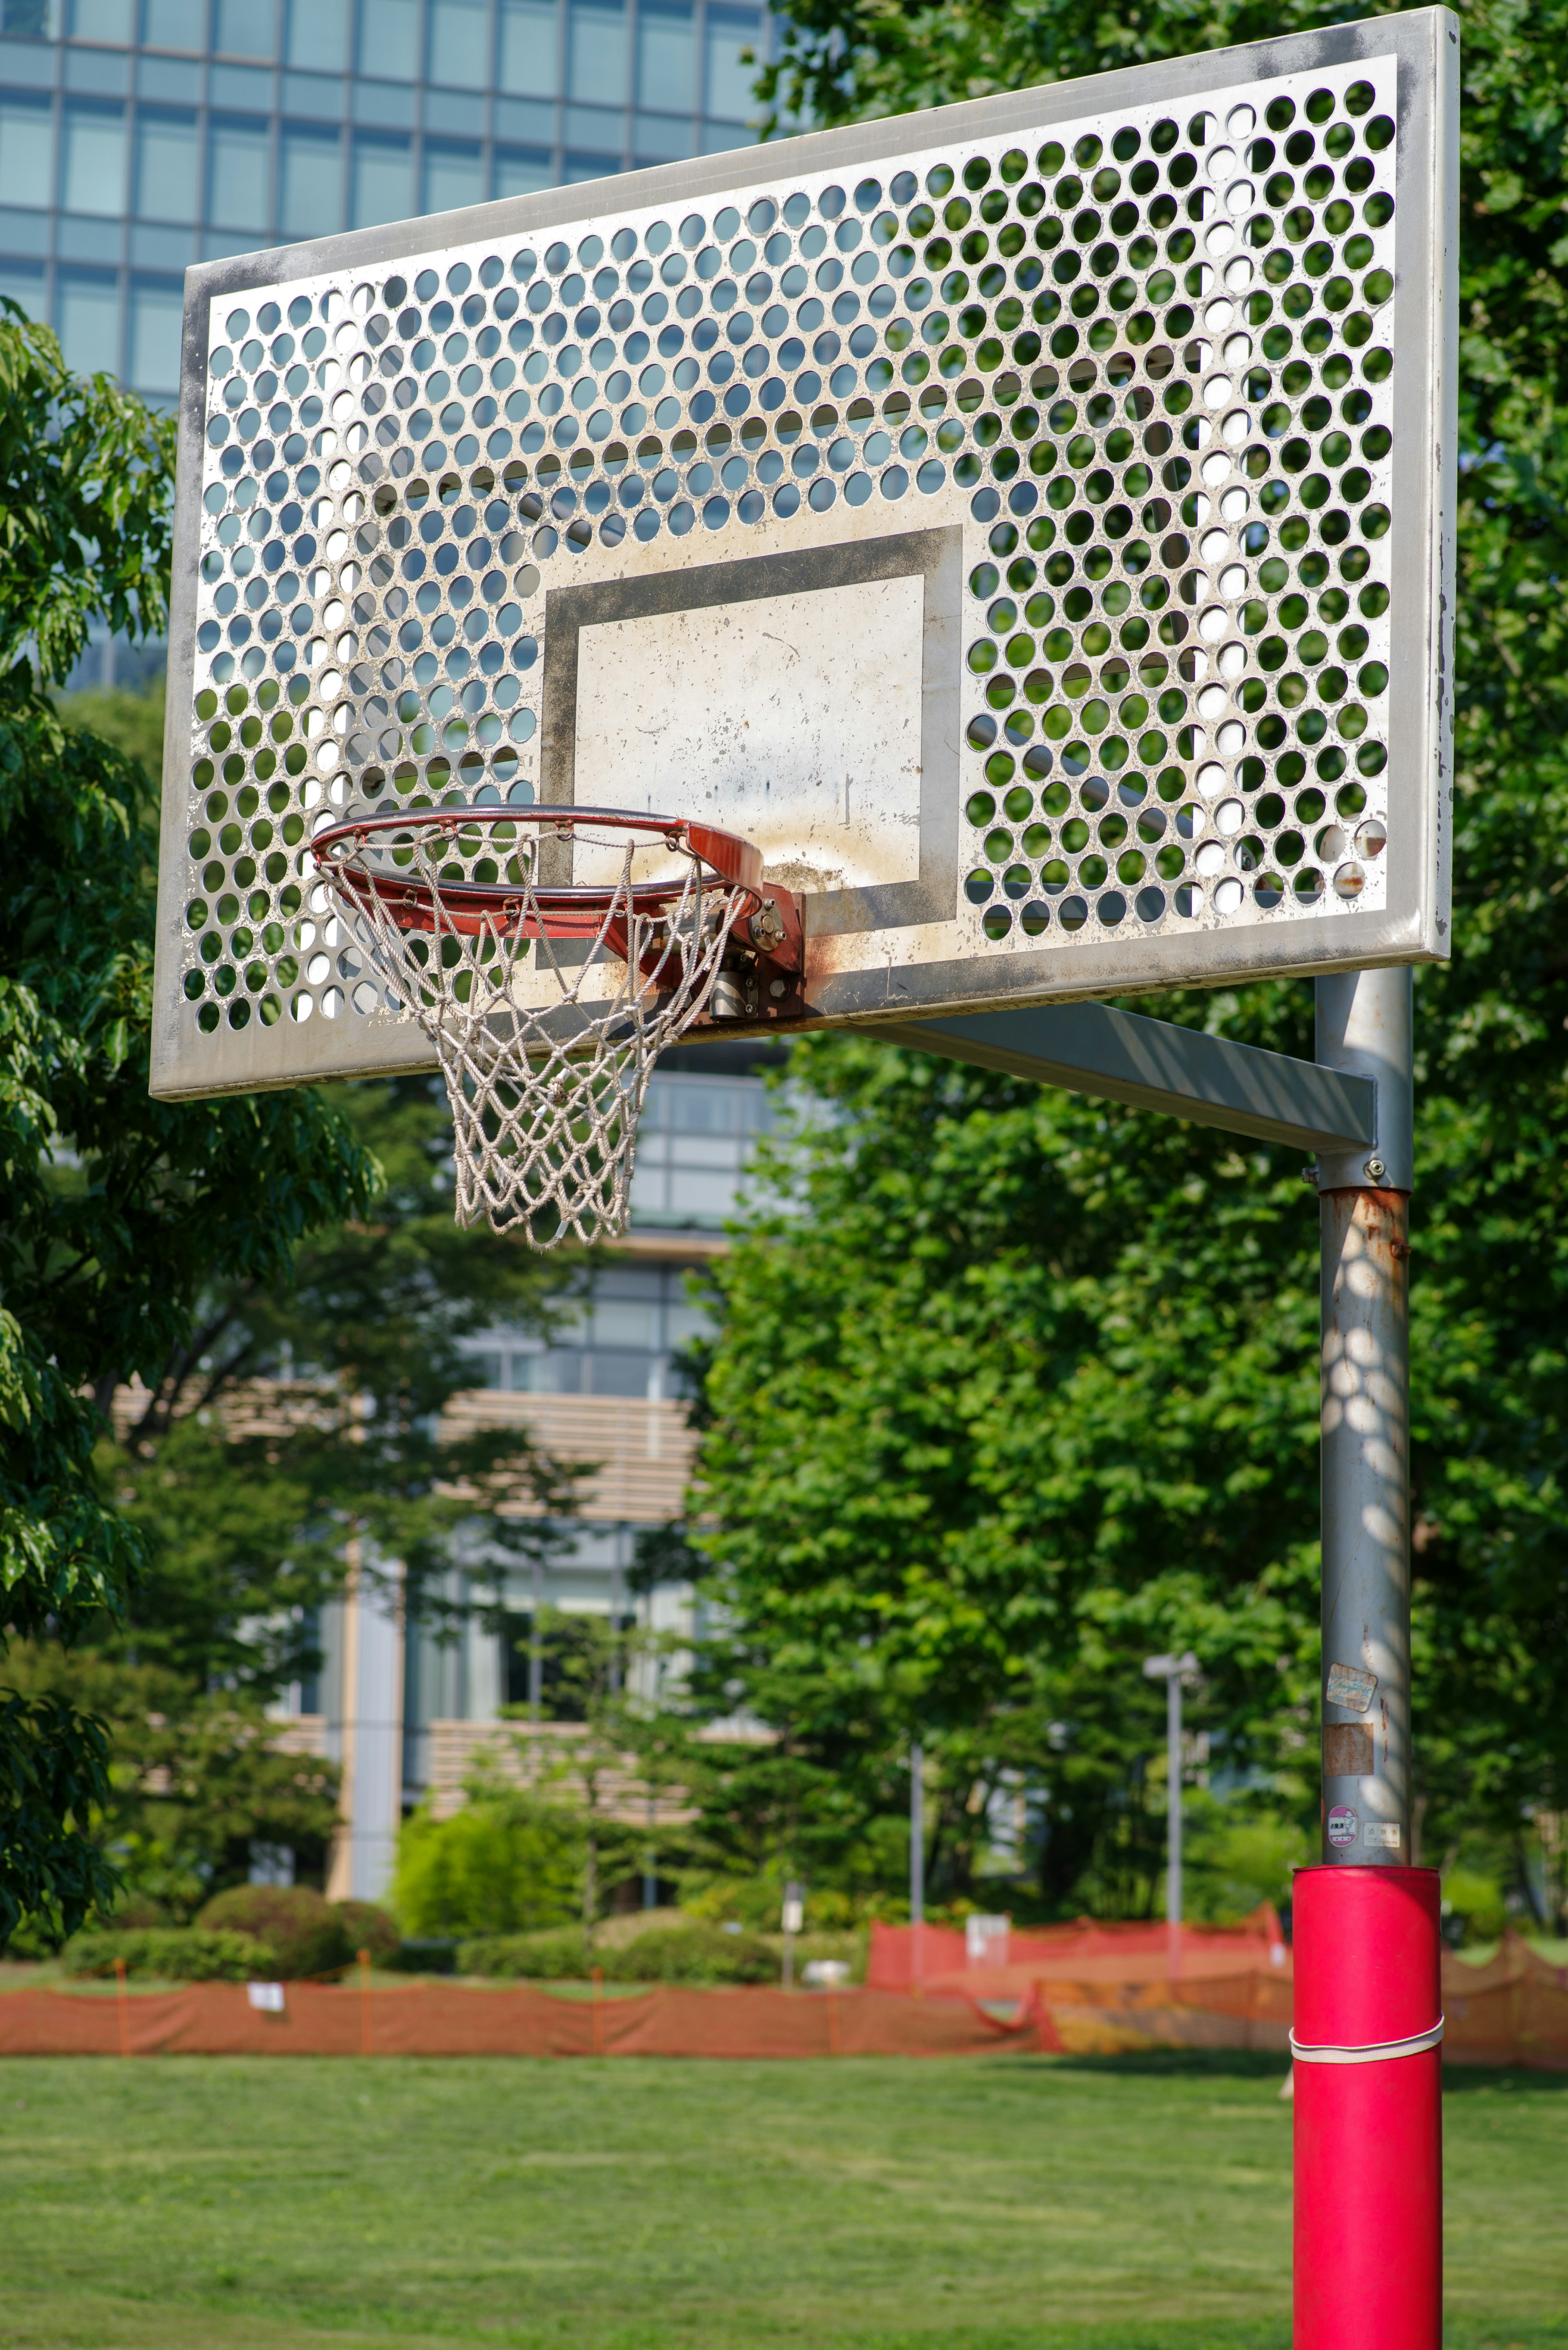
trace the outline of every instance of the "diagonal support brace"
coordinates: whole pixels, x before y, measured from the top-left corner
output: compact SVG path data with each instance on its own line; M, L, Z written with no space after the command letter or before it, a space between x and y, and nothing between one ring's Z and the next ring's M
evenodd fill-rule
M877 1024L874 1034L899 1044L1054 1087L1155 1111L1301 1150L1306 1155L1364 1149L1377 1139L1376 1086L1374 1080L1092 1003L983 1013L934 1020Z

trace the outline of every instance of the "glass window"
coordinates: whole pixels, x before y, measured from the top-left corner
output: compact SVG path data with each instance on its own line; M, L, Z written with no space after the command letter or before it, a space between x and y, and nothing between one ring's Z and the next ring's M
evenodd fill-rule
M139 116L136 136L134 213L140 219L193 224L199 216L197 126L194 117L157 116L143 112Z
M42 265L33 266L6 258L0 260L0 293L13 300L32 318L40 319L44 317L44 286Z
M649 1392L654 1358L643 1353L628 1354L597 1351L588 1357L589 1372L588 1391L600 1396L645 1399Z
M270 219L268 180L268 135L265 123L213 122L210 134L208 219L217 227L265 233Z
M418 0L359 0L356 67L359 73L388 79L412 82L418 76Z
M639 113L633 118L633 151L639 164L654 164L688 158L694 152L689 119Z
M172 395L179 391L182 313L182 293L178 286L133 286L130 300L129 372L131 387L146 396Z
M716 1326L715 1318L710 1311L700 1306L682 1305L668 1308L667 1323L669 1345L672 1350L682 1347L693 1340L711 1336Z
M6 34L42 39L54 37L57 30L57 10L52 0L0 0L0 30Z
M43 209L51 203L54 174L54 127L48 101L35 102L16 97L0 98L0 204Z
M68 0L68 31L72 37L123 47L129 46L132 39L132 0Z
M430 81L452 87L478 89L487 88L490 78L488 0L429 0L427 75Z
M63 208L71 213L111 215L122 213L125 203L126 133L121 111L72 107L67 109L65 120L62 183Z
M554 0L500 0L498 87L504 93L553 97L556 91L559 63L559 13Z
M570 13L567 95L591 104L614 105L623 102L626 94L628 57L626 10L620 6L584 5L584 0L573 0Z
M594 1307L593 1334L595 1348L639 1349L650 1353L658 1351L658 1308L654 1305L598 1301Z
M737 1175L732 1171L705 1171L689 1168L672 1169L669 1180L669 1210L692 1222L718 1222L734 1212L737 1188Z
M62 272L57 283L57 329L67 367L78 373L119 372L119 302L117 284L112 278L79 277Z
M428 213L457 209L481 202L483 194L480 150L426 144L424 158L422 211Z
M281 142L279 220L281 233L285 237L305 238L337 233L342 227L343 201L341 151L339 135L286 126Z
M696 49L693 14L689 7L655 5L657 0L645 0L639 13L637 102L650 109L690 114L696 105Z
M203 50L206 43L206 0L144 0L141 36L144 45L192 51Z
M411 153L408 140L358 137L353 151L350 226L360 228L408 218L413 211Z
M214 47L223 55L271 57L276 55L276 19L274 0L215 0Z
M759 110L753 88L760 63L742 63L742 51L758 47L761 19L752 12L710 6L707 16L705 112L722 120L744 122Z
M345 69L348 54L348 0L287 0L285 62L292 68L339 73Z
M540 191L555 183L551 158L546 154L513 153L498 150L495 158L494 172L495 180L494 194L499 198L515 196Z

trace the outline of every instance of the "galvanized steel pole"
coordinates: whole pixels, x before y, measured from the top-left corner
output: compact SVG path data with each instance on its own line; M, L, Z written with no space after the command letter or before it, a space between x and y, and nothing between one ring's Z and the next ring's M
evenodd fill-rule
M1410 1863L1410 1790L1408 1215L1413 1180L1412 977L1407 966L1321 978L1316 983L1316 1053L1321 1065L1376 1080L1378 1137L1373 1149L1321 1155L1317 1169L1321 1223L1323 1862L1400 1866Z

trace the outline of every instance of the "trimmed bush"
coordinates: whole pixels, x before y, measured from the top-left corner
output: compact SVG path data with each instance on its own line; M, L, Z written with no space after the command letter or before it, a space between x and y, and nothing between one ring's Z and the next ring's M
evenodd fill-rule
M581 1932L576 1929L559 1929L516 1934L482 1936L461 1941L456 1950L457 1973L508 1980L581 1979L588 1975L590 1964L601 1962L597 1954L593 1961L585 1960Z
M779 1981L780 1958L759 1935L727 1932L718 1927L701 1925L651 1929L619 1949L597 1954L608 1980L677 1984L756 1984Z
M67 1942L60 1956L65 1973L75 1978L109 1977L115 1974L117 1960L123 1960L128 1976L184 1981L244 1981L267 1977L272 1973L271 1952L262 1944L244 1933L192 1928L83 1932Z
M209 1900L198 1917L199 1927L251 1936L271 1954L266 1974L279 1980L295 1980L330 1973L352 1962L358 1944L351 1939L338 1908L327 1903L321 1894L307 1887L244 1886L231 1888Z
M370 1902L349 1899L329 1905L340 1922L355 1951L367 1950L374 1965L388 1966L396 1960L401 1939L396 1923L386 1910Z

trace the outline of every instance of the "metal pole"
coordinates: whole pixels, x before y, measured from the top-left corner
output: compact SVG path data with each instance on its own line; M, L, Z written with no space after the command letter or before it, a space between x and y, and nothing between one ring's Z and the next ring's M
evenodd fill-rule
M656 1793L650 1785L646 1797L646 1820L649 1840L644 1857L643 1886L643 1908L645 1911L656 1908L658 1900L656 1858L654 1841L656 1824Z
M909 1755L909 1908L912 1934L911 1981L918 1987L923 1980L924 1841L923 1802L923 1750L919 1742L911 1742Z
M1168 1677L1168 1867L1167 1898L1168 1972L1173 1978L1179 1974L1182 1904L1182 1675L1175 1670Z
M528 1702L531 1719L536 1721L541 1718L543 1659L540 1624L543 1604L543 1563L536 1557L533 1564L532 1599L528 1659Z
M1325 1066L1375 1079L1378 1109L1373 1147L1321 1153L1314 1175L1320 1196L1323 1627L1322 1864L1298 1872L1294 1886L1295 2350L1337 2350L1349 2339L1376 2339L1384 2350L1438 2350L1441 2338L1441 2112L1439 1888L1437 1872L1411 1866L1408 1215L1413 1180L1412 982L1407 967L1320 978L1316 989L1317 1057Z
M1322 1396L1323 1860L1326 1865L1402 1866L1410 1864L1410 1789L1408 1220L1413 1177L1412 978L1407 966L1320 979L1316 983L1317 1057L1328 1066L1376 1079L1378 1140L1372 1150L1320 1156Z

